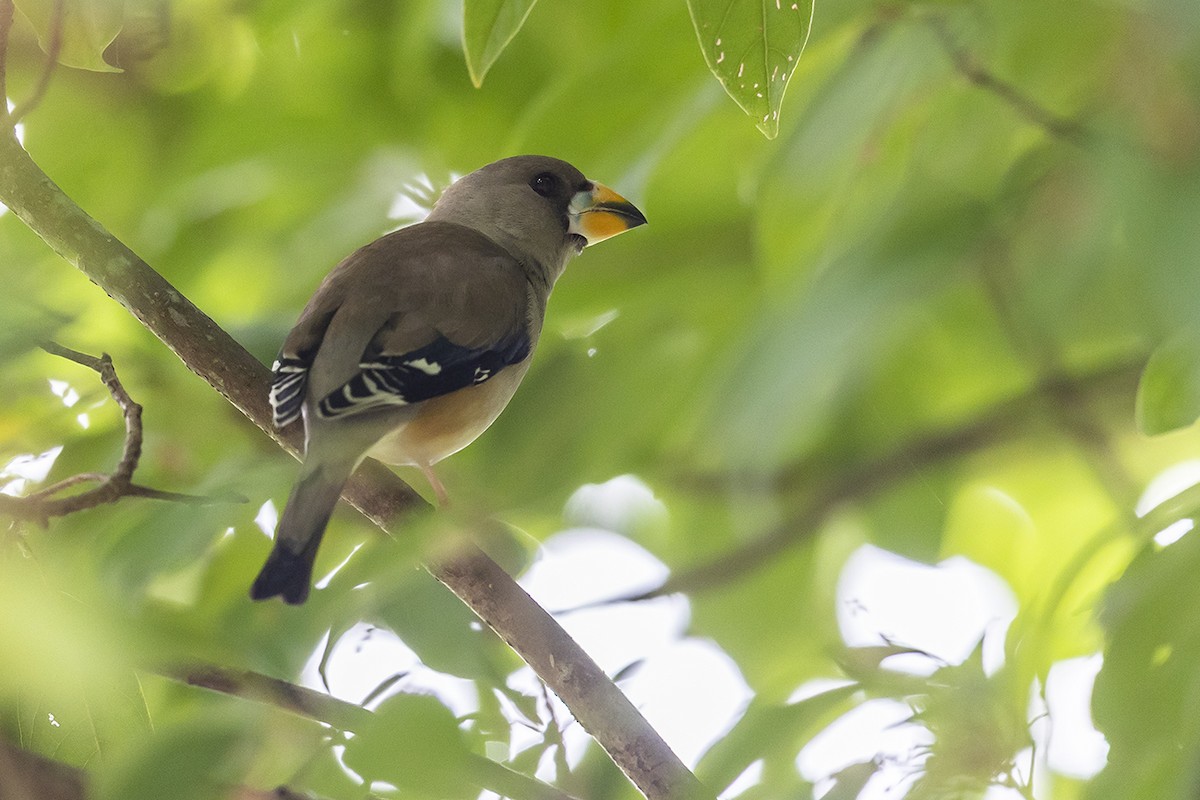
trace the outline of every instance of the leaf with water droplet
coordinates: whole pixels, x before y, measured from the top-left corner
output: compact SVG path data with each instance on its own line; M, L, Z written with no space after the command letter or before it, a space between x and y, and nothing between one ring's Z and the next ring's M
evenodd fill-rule
M807 40L812 22L814 0L688 0L688 5L706 63L731 97L755 122L758 128L770 139L777 135L783 97Z

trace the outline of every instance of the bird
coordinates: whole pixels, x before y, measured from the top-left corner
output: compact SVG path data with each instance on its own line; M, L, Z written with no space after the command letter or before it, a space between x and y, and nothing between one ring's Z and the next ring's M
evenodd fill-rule
M458 179L445 189L425 220L382 236L347 256L324 278L285 340L274 364L269 396L274 424L279 429L301 420L305 432L302 465L277 526L272 549L249 594L254 601L279 596L288 604L302 604L308 597L317 549L347 479L368 454L393 465L416 466L424 473L440 505L448 503L447 491L432 469L436 463L472 443L502 413L526 373L542 330L549 294L569 261L586 247L646 223L646 217L631 202L561 159L525 154L495 161Z

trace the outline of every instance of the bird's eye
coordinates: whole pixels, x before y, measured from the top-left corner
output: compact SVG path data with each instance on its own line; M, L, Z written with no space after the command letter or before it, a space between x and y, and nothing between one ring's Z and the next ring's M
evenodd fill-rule
M555 194L559 187L559 181L557 177L551 173L541 173L534 178L530 183L531 188L537 193L544 197L549 197Z

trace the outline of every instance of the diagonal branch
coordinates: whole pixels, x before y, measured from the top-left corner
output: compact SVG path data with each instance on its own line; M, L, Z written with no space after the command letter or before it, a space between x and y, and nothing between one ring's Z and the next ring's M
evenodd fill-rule
M1084 375L1048 374L1025 393L995 405L962 424L914 436L892 450L837 472L783 523L756 538L710 560L675 573L659 586L636 594L604 600L601 604L644 600L676 593L702 591L725 585L771 563L778 554L814 536L830 513L844 503L869 498L919 474L923 470L1028 434L1031 422L1059 397L1114 390L1131 391L1145 365L1145 357L1136 357ZM780 473L774 489L780 492L796 492L811 475L830 473L829 465L810 458ZM703 491L717 491L729 481L715 476L697 476L689 482Z
M65 259L125 307L195 372L290 453L296 455L301 436L297 426L275 431L267 401L270 372L228 334L112 234L83 211L34 163L9 129L0 132L0 200ZM427 567L505 640L559 696L575 716L644 795L655 800L701 800L712 797L625 696L571 637L490 558L471 545L463 555ZM367 460L343 489L343 497L383 530L393 530L402 517L424 503L408 485L376 461Z
M94 795L88 790L86 774L83 770L22 749L0 738L0 797L4 800L85 800ZM246 787L233 787L221 796L221 800L315 800L310 796L281 786L271 790L259 790Z
M228 669L207 665L189 665L161 670L164 676L189 685L275 706L305 717L326 723L341 731L356 731L370 722L373 711L320 692L250 671ZM571 796L552 786L513 770L482 756L472 756L468 761L469 778L474 784L504 797L518 797L524 800L575 800Z
M923 16L945 53L959 73L971 83L1001 99L1027 120L1053 136L1077 143L1081 141L1085 132L1079 122L1055 114L1008 82L1003 80L985 67L965 48L956 40L943 16L935 14Z

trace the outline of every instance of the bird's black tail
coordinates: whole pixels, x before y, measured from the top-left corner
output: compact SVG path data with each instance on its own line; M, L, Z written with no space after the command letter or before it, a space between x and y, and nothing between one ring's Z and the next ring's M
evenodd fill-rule
M250 596L254 601L281 595L286 603L295 605L302 604L308 597L316 555L325 530L352 467L343 469L326 466L309 468L306 464L293 490L279 522L272 551L250 590Z
M280 595L287 604L297 605L304 603L309 594L317 547L311 547L298 554L293 553L278 542L272 550L265 564L252 585L249 596L254 600L262 600Z

